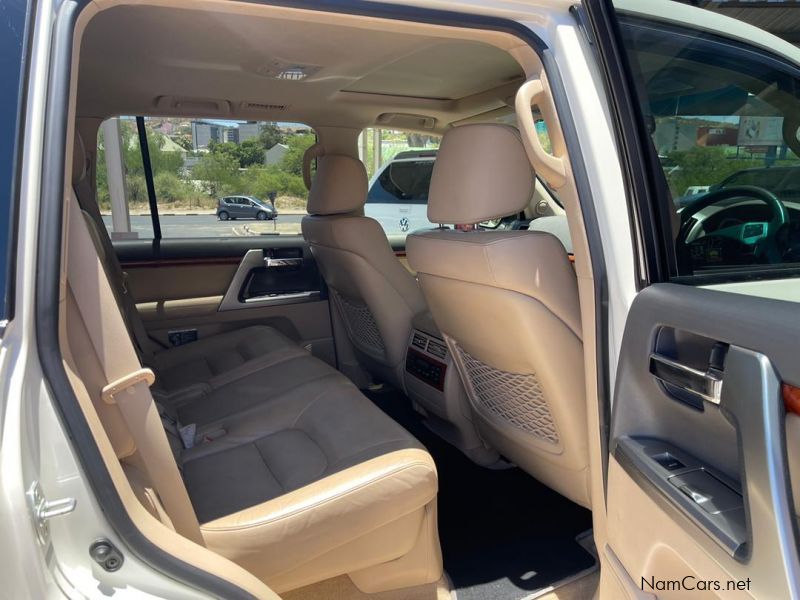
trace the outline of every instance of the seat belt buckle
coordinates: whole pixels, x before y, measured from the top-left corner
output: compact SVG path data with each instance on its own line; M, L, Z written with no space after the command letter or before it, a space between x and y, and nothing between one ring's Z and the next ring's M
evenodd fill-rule
M115 404L117 395L126 390L128 390L137 384L143 382L147 383L148 388L155 382L155 374L150 368L141 368L121 378L104 386L101 392L101 397L104 402L108 404Z

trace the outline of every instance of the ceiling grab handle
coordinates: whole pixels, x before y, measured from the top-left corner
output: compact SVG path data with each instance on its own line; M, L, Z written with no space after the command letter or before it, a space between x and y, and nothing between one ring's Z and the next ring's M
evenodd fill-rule
M539 175L554 189L562 187L566 182L566 167L563 158L548 153L541 144L531 107L537 104L544 113L545 111L542 106L547 99L543 82L537 77L524 82L516 94L515 105L517 120L524 145L530 161Z

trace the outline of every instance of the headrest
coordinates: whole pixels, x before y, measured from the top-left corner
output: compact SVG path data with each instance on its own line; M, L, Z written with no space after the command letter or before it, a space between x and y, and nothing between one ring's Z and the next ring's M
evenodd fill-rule
M368 190L368 183L366 170L362 162L355 158L346 155L329 154L318 157L316 172L309 194L307 208L309 214L316 215L330 215L351 213L361 208L365 203Z
M73 186L76 185L82 181L86 175L87 171L87 158L83 142L79 134L76 129L74 136L72 172L72 182Z
M535 174L529 162L518 131L510 126L498 124L473 124L455 127L444 135L436 158L431 181L428 205L428 220L434 223L471 224L519 213L529 204L534 188Z

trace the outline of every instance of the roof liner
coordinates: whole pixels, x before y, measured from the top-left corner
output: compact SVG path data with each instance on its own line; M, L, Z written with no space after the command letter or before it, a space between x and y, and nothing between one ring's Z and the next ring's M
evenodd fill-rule
M408 32L380 28L376 20L364 21L364 28L310 20L276 18L266 6L260 15L135 5L105 9L90 20L82 37L77 108L81 117L104 117L121 114L141 114L299 121L314 125L361 127L374 123L378 115L386 112L411 113L435 117L437 130L452 122L502 107L525 76L518 62L507 52L487 43L436 35L431 28ZM308 75L301 80L281 79L275 75L297 65ZM164 98L182 101L164 102Z

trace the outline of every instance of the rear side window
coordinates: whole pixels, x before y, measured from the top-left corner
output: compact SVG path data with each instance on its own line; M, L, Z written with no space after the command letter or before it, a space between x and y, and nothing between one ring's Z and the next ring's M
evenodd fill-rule
M670 221L662 229L672 232L671 247L675 260L673 279L693 283L759 278L781 278L800 275L800 71L797 66L750 46L700 32L622 16L621 30L638 96L639 106L651 140L652 163L659 165L656 180L661 182L661 214Z
M19 166L17 158L19 153L19 132L21 121L24 75L27 66L26 42L28 2L20 0L6 0L0 4L0 71L4 83L0 88L0 137L3 141L0 145L0 212L3 216L0 220L0 323L8 319L11 313L10 298L10 278L12 270L13 252L13 224L15 219L14 200L18 192L16 178Z
M441 137L428 133L372 128L363 130L359 138L359 153L369 175L369 187L365 209L365 215L376 220L392 240L400 242L410 233L418 230L429 229L438 225L427 220L428 195L433 168Z
M137 119L130 115L105 120L100 129L97 142L97 198L104 221L113 239L153 239L155 222L159 224L162 238L199 238L242 237L285 234L299 235L301 218L306 214L307 191L302 178L302 158L305 151L316 139L312 129L302 124L211 120L168 117L145 117L143 121L149 155L158 216L152 214Z
M434 162L433 160L419 160L417 161L403 161L390 163L378 176L377 183L370 188L367 203L373 203L379 202L427 204L428 194Z

